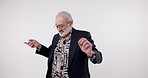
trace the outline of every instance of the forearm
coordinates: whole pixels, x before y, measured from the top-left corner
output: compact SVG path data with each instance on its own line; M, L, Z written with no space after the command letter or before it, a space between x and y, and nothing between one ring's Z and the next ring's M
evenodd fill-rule
M103 58L102 57L102 53L101 52L97 50L93 50L94 54L95 53L93 57L90 58L90 61L95 64L97 64L101 63Z
M44 56L48 58L49 57L50 49L43 45L42 44L40 48L36 50L36 54L38 54Z

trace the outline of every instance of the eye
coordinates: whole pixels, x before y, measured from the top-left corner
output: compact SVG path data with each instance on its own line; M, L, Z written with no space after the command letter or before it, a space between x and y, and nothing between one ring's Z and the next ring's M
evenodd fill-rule
M63 28L65 26L62 24L58 25L55 25L57 29L58 28Z
M62 28L65 26L63 25L58 26Z

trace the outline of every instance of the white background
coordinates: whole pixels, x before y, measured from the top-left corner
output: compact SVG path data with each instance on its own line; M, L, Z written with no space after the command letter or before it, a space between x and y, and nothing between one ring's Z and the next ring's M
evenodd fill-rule
M28 41L28 39L35 39L37 40L46 46L49 46L51 42L53 35L58 32L54 27L55 17L58 12L64 10L69 12L72 14L74 21L74 28L84 30L91 32L92 37L96 44L98 49L103 53L104 58L102 64L95 65L90 62L89 65L91 74L91 78L148 78L148 0L72 0L74 1L66 0L7 0L0 0L0 78L45 78L47 67L47 58L40 56L35 54L35 49L32 49L23 43L24 41Z

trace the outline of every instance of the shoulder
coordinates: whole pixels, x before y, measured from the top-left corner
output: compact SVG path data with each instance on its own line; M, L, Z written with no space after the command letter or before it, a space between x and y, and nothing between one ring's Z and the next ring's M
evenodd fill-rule
M60 36L58 33L54 35L53 38L53 39L57 39L61 37Z
M52 41L52 43L58 41L60 39L60 35L58 33L54 35Z
M72 31L78 35L83 36L90 36L90 32L89 31L81 30L77 30L75 29Z

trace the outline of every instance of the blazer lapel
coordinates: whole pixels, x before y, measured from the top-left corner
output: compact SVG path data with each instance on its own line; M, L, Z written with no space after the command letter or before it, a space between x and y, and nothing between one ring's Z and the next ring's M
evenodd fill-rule
M69 68L72 62L72 60L76 51L78 44L77 43L78 39L77 41L78 37L77 39L78 35L79 34L77 34L75 29L73 28L71 36L71 40L70 44L69 55L68 66Z
M52 58L54 51L55 48L57 44L60 37L57 33L57 35L58 36L54 37L53 41L54 39L52 46L51 54L50 54L49 58Z

